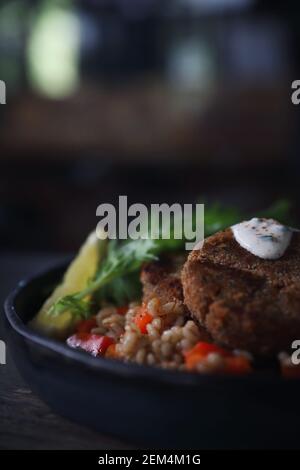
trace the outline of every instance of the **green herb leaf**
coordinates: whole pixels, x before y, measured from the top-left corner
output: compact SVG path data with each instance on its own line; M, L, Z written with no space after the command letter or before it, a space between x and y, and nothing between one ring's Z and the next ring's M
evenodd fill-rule
M90 315L90 306L88 302L81 299L77 298L76 294L74 295L69 295L64 297L59 300L51 307L49 311L49 315L57 316L66 311L70 311L74 315L83 318L88 318Z
M111 282L95 293L95 297L94 299L96 304L99 305L104 301L111 303L118 306L123 306L128 305L129 302L133 300L137 300L141 297L142 293L142 286L139 278L140 276L139 271L120 277L115 278Z

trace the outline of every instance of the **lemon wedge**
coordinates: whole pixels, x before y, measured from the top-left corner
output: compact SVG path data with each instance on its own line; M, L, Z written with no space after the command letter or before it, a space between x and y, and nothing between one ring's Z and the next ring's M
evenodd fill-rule
M78 320L70 312L66 311L57 316L52 316L48 314L49 310L58 300L67 295L71 295L84 289L87 285L89 281L94 275L104 254L107 240L100 240L97 236L93 231L82 246L78 254L68 268L65 274L61 284L57 286L49 298L44 303L36 316L30 324L35 330L56 338L65 338L72 329Z

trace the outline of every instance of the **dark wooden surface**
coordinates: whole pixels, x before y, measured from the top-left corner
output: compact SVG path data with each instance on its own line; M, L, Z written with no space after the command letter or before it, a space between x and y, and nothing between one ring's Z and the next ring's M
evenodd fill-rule
M34 395L20 377L10 357L8 349L6 365L0 365L0 449L108 449L128 449L134 447L107 436L100 435L90 430L73 423L56 415L38 398ZM1 272L0 279L0 298L2 305L6 296L19 280L25 277L54 264L63 258L58 256L35 254L27 255L1 254L0 259ZM5 333L3 327L3 314L1 309L0 330L0 339L5 341Z

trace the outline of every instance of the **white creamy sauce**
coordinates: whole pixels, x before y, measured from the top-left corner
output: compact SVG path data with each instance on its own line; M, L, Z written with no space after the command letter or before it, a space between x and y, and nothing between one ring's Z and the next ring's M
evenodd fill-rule
M235 240L245 249L254 255L264 259L274 260L279 258L284 254L290 243L293 231L293 229L283 225L272 219L254 218L252 219L238 224L231 227Z

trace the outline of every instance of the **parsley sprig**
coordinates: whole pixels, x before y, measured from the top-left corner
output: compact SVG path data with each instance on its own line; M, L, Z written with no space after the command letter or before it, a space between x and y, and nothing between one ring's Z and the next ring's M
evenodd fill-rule
M90 281L85 289L75 294L66 296L56 302L49 311L49 314L56 316L67 310L76 316L85 317L89 316L90 306L90 299L91 295L100 290L116 279L121 278L137 271L143 263L156 260L160 250L159 240L143 239L128 241L120 244L113 240L108 245L108 249L106 257L102 262L93 280Z

